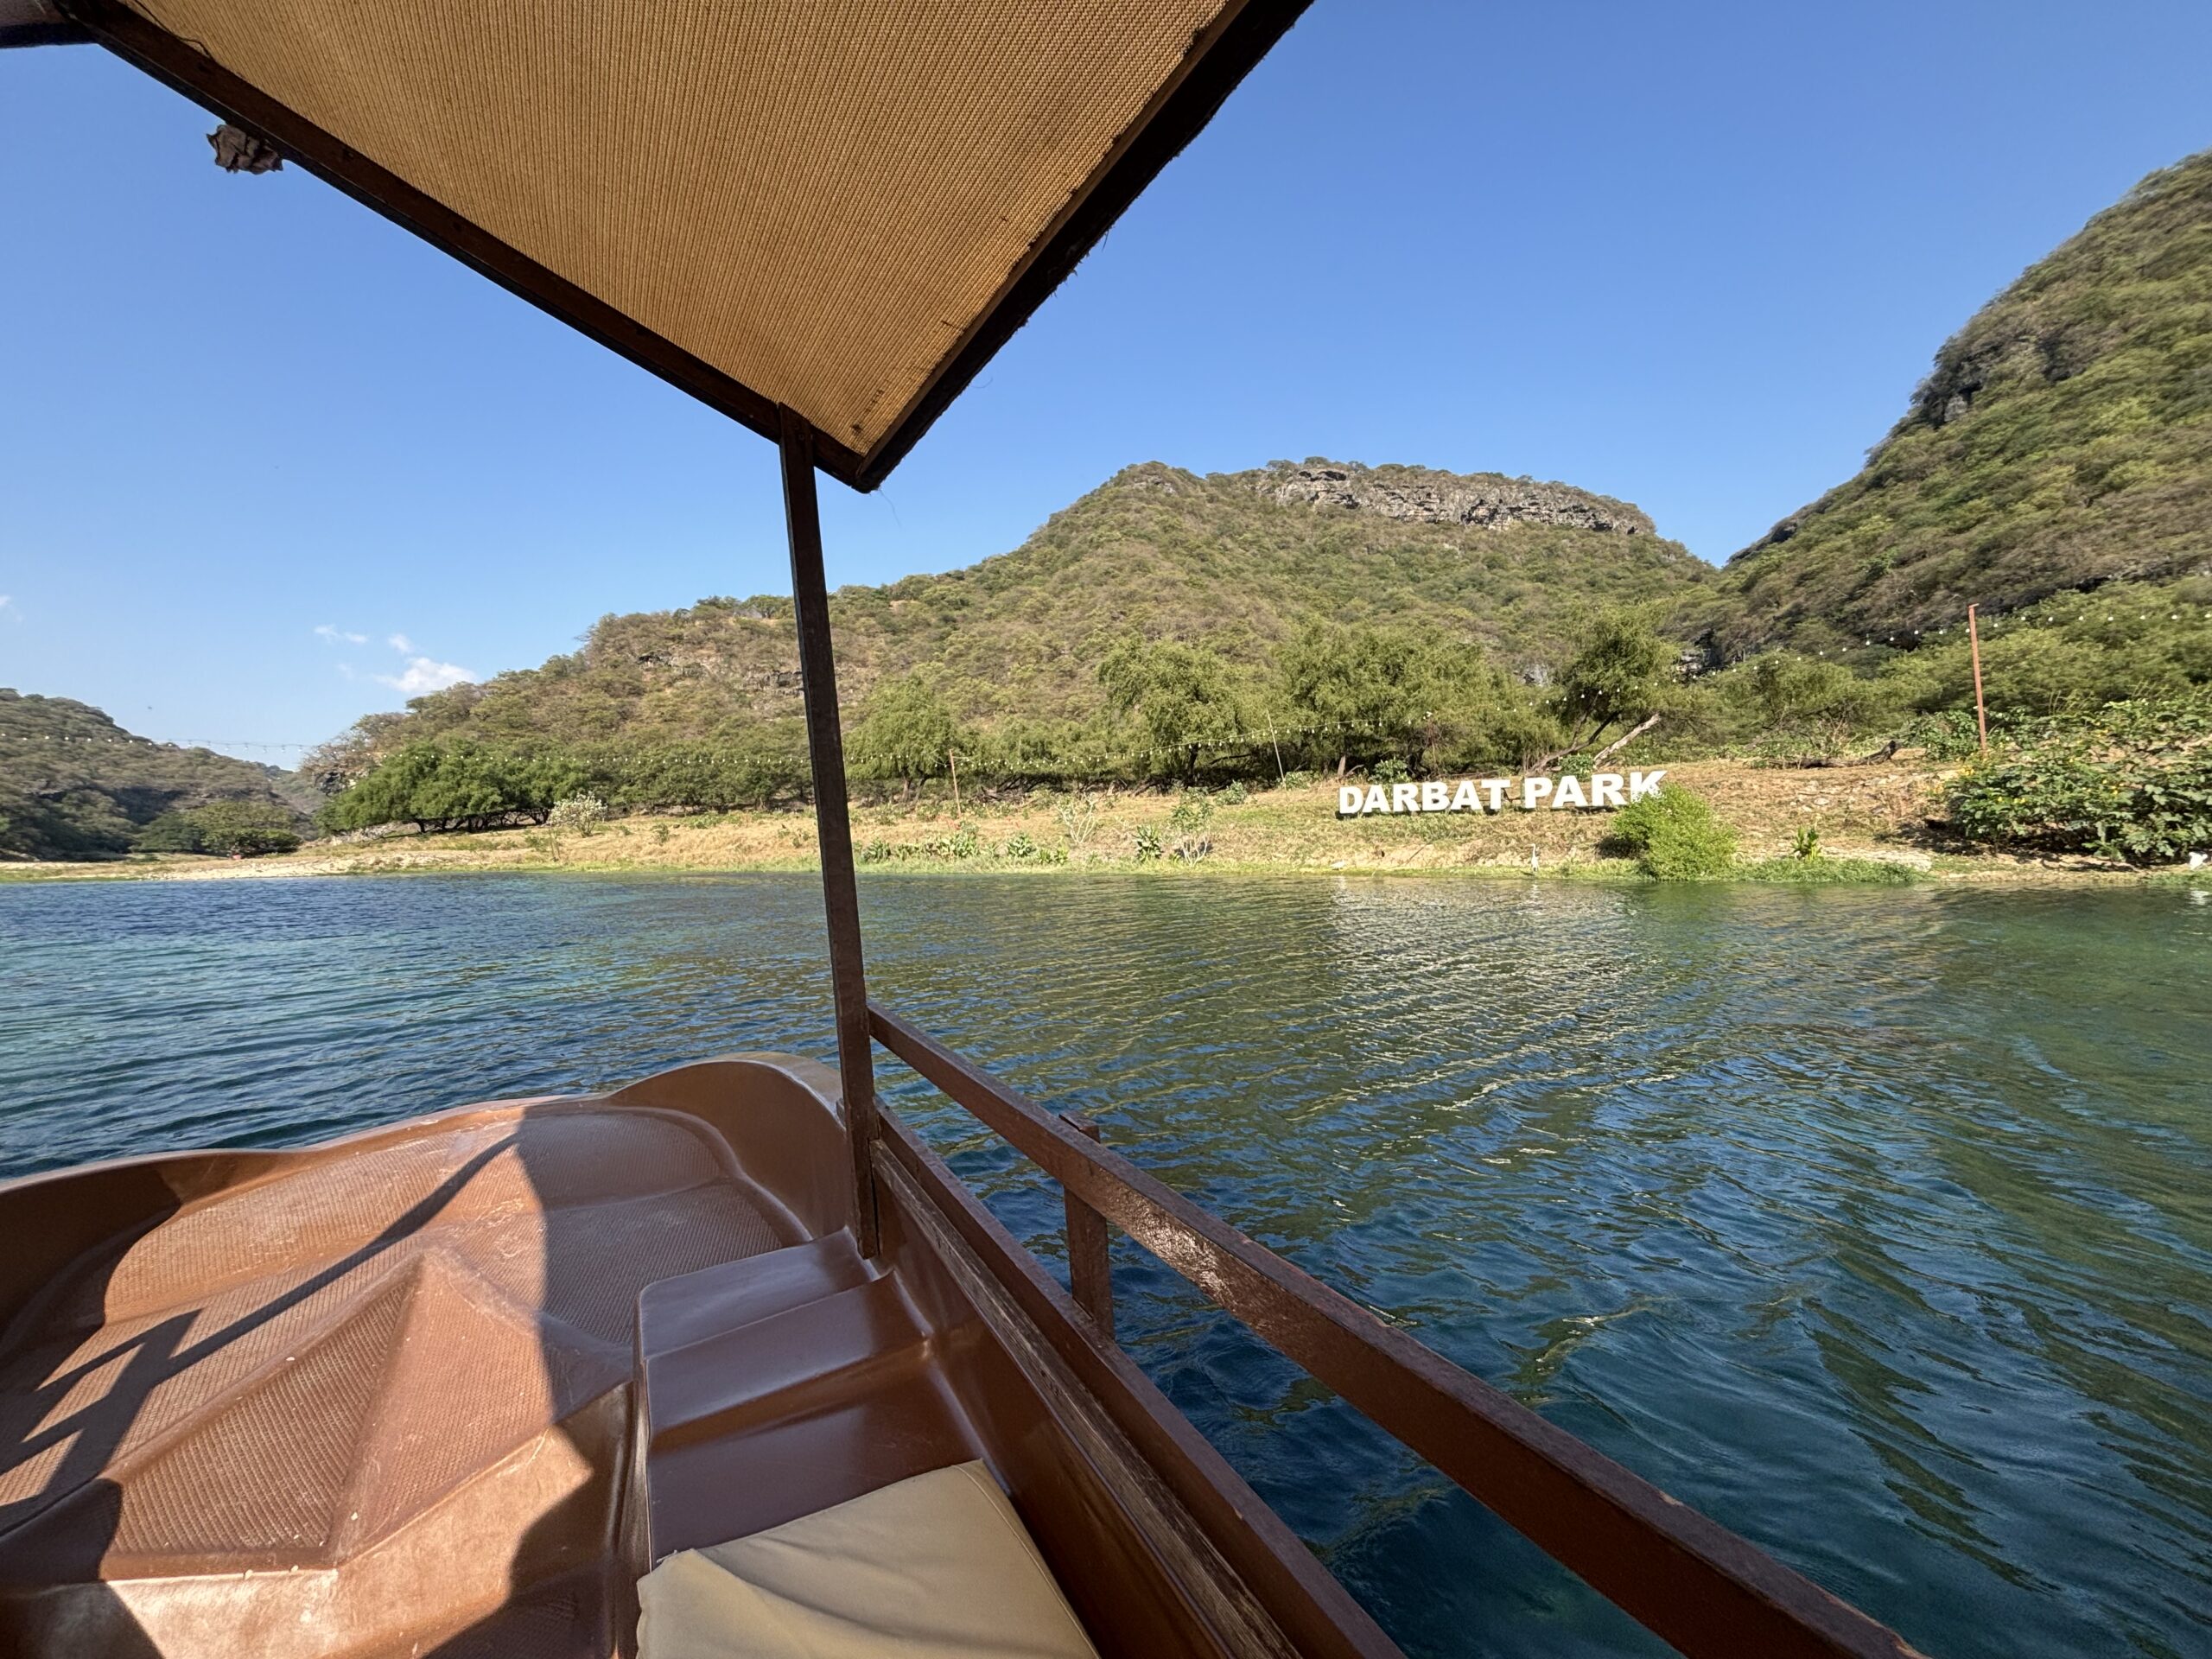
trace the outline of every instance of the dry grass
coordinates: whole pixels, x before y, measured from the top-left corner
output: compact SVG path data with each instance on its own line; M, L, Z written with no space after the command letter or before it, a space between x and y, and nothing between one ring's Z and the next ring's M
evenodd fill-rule
M858 806L853 836L868 872L1094 870L1165 876L1198 872L1421 871L1633 878L1633 865L1600 852L1610 813L1543 811L1338 818L1334 787L1321 783L1305 789L1263 791L1236 805L1214 801L1203 860L1136 856L1141 831L1168 850L1192 833L1170 823L1176 798L1143 791L1099 791L1089 831L1072 845L1065 795L966 804L957 816L944 801ZM815 868L815 830L807 811L783 810L692 817L639 817L568 830L514 830L467 836L399 836L343 849L325 842L293 855L245 861L172 856L102 866L9 866L16 875L131 876L178 879L452 870L708 872ZM1962 857L1931 852L1924 834L1943 773L1922 766L1787 770L1707 760L1669 767L1669 780L1701 794L1738 833L1745 862L1785 855L1800 830L1812 828L1828 857L1900 863L1948 879L2022 880L2112 874L2093 861L2030 861L1991 855Z

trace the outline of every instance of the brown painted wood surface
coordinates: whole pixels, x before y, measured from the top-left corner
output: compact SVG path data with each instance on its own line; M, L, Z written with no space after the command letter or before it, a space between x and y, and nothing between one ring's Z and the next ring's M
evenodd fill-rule
M814 435L802 416L784 410L780 448L798 636L833 985L843 1108L850 1142L855 1187L855 1232L863 1256L873 1258L879 1249L871 1149L876 1131L876 1108L864 968L816 485Z
M1914 1652L1894 1633L1706 1516L1700 1515L1237 1231L880 1006L870 1005L871 1029L884 1046L1195 1286L1663 1639L1689 1656L1899 1659Z
M1200 1529L1205 1542L1184 1545L1186 1566L1217 1554L1306 1659L1395 1659L1401 1652L1343 1586L1123 1351L1105 1338L1039 1263L895 1113L882 1112L877 1161L900 1170L906 1180L884 1187L894 1217L921 1223L925 1215L951 1230L1063 1365L1079 1395L1090 1397L1135 1451L1149 1474L1122 1491L1125 1503L1159 1510L1147 1525L1179 1533L1178 1507ZM1155 1478L1172 1501L1160 1509L1141 1490ZM915 1210L909 1184L926 1200L926 1210ZM1249 1646L1255 1658L1270 1650L1256 1641Z
M1063 1189L1065 1226L1072 1292L1075 1300L1109 1340L1116 1335L1109 1231L1103 1217L1071 1191ZM1095 1143L1101 1139L1097 1126L1087 1118L1073 1113L1061 1113L1062 1120Z

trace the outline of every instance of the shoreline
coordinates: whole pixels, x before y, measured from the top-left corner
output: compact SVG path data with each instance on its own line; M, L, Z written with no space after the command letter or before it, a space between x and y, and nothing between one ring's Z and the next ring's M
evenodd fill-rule
M1649 883L1632 861L1601 850L1612 815L1607 810L1339 817L1332 780L1304 788L1206 798L1195 806L1173 795L1126 791L966 804L959 814L937 798L855 806L852 830L860 873L1111 874L1156 879L1220 875L1396 874ZM1919 766L1785 770L1713 760L1669 766L1669 776L1706 798L1739 836L1738 868L1710 881L1742 885L2109 886L2212 880L2212 870L2127 867L2091 859L1955 851L1931 845L1926 823L1945 772ZM186 855L139 855L109 862L0 864L0 884L53 880L194 880L470 872L699 874L818 869L810 812L786 808L677 817L643 816L562 828L534 827L448 835L397 834L244 861ZM1790 856L1795 836L1811 829L1821 849L1811 861Z

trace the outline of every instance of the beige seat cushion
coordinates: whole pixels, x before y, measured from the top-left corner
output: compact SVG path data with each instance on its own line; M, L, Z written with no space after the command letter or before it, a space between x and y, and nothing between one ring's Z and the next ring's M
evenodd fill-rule
M924 1474L749 1537L669 1556L640 1581L639 1659L1096 1659L1096 1655L1020 1520L982 1462L973 1462Z

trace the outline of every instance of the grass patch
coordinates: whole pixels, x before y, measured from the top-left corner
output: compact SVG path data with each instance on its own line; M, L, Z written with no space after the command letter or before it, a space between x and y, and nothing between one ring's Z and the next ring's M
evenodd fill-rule
M1807 858L1788 856L1762 860L1741 865L1733 873L1738 879L1761 883L1811 886L1831 885L1910 886L1920 879L1920 873L1911 866L1885 860L1824 856Z

